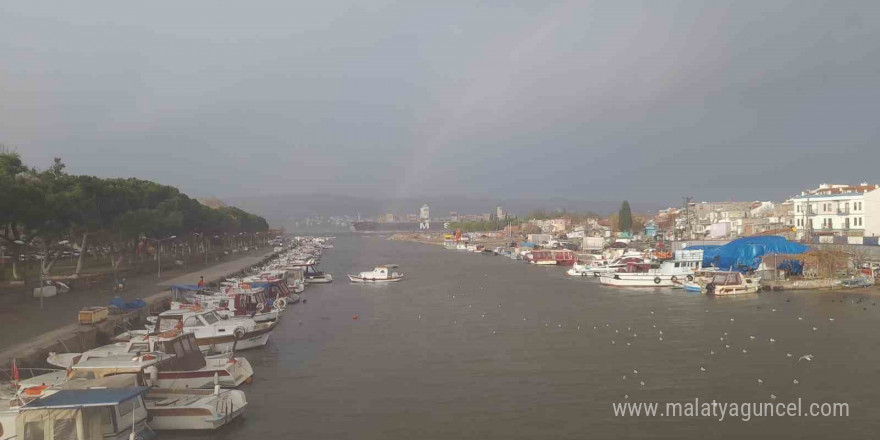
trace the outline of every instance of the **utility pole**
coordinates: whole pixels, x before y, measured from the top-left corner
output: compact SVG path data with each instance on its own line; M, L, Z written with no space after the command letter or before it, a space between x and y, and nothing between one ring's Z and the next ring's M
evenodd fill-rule
M686 220L686 229L689 236L692 232L690 217L689 210L689 205L693 197L687 196L689 197L682 197L683 201L684 201L686 217L685 222Z

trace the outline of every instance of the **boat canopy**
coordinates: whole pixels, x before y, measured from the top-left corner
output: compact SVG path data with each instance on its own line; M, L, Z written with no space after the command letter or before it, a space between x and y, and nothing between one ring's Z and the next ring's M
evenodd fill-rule
M387 264L383 265L377 267L379 268L383 268L392 269L397 268L400 266L397 264Z
M126 388L86 389L68 390L61 390L48 396L33 401L21 407L21 410L36 409L53 409L76 408L104 406L117 405L148 392L149 387L128 387Z
M746 237L734 240L727 244L714 249L704 250L703 267L716 267L722 270L737 270L743 272L757 269L761 262L763 256L770 253L785 254L800 254L806 252L809 248L805 245L787 240L783 237L775 236L757 236L753 237Z

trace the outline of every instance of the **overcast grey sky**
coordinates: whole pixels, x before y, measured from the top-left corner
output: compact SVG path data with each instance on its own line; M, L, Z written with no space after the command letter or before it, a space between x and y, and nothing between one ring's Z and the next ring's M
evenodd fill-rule
M29 163L43 168L60 155L72 172L109 176L136 176L174 185L195 196L328 192L357 195L474 194L495 197L555 195L593 200L657 200L675 202L686 194L702 199L780 199L823 181L880 181L880 1L580 1L570 2L375 1L183 2L4 2L0 7L0 143L16 147Z

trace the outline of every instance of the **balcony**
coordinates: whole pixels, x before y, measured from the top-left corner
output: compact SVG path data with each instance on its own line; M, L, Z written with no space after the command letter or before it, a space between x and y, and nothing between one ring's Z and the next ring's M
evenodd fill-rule
M842 209L838 208L837 213L837 215L850 215L850 211L847 207L847 209Z

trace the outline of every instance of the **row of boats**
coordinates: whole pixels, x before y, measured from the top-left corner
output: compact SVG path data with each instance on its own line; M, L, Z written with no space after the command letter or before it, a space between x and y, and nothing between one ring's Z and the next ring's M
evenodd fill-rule
M316 269L324 249L332 248L331 238L297 237L266 266L253 269L251 275L227 279L216 288L185 285L173 287L171 308L149 320L144 329L127 331L116 336L110 344L79 353L50 353L46 361L57 369L20 369L14 364L0 388L0 440L17 439L44 440L151 439L161 430L215 430L240 417L249 404L245 394L239 387L253 381L255 371L247 359L238 355L240 351L265 346L286 310L301 300L301 295L308 284L332 282L332 276Z
M713 267L703 267L703 250L681 250L658 258L657 253L621 250L613 257L606 255L592 255L584 256L588 261L580 261L576 252L566 249L526 249L498 247L491 249L481 245L471 245L451 242L444 243L446 248L490 255L500 255L538 265L570 266L566 272L568 276L596 278L601 285L616 287L653 287L682 288L691 292L715 295L729 295L755 293L760 289L760 278L748 276L736 271L720 271Z

